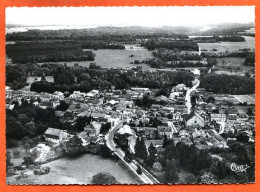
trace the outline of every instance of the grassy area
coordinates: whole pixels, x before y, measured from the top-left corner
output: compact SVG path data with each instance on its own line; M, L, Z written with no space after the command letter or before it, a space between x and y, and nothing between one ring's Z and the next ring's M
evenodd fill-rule
M254 67L250 66L244 66L245 58L235 57L223 57L221 58L216 58L217 64L215 65L215 69L217 69L216 73L219 74L237 75L244 75L247 71L251 73L252 76L254 73Z
M7 148L7 152L8 150L11 154L11 164L12 162L14 166L18 166L21 165L21 164L24 160L23 159L26 154L26 150L24 148L21 143L21 141L18 141L18 147L12 148ZM13 151L15 150L18 150L20 152L20 156L17 158L16 159L13 155Z
M236 51L240 49L248 49L246 48L254 49L255 47L255 38L253 37L247 37L247 36L245 37L246 41L244 42L229 42L211 43L198 43L201 49L206 49L208 53L209 52L215 53L219 52L232 51ZM217 51L212 51L213 49L217 49Z
M126 172L117 164L113 160L109 159L105 159L96 155L86 154L76 159L62 158L45 164L42 166L46 166L50 167L50 174L38 176L32 175L25 181L29 184L91 184L91 180L94 175L100 172L108 172L115 177L117 181L121 184L137 184L137 182ZM12 179L10 177L9 181Z
M95 50L90 50L95 53L96 57L95 56L95 61L69 62L54 62L58 64L62 64L66 63L68 67L69 66L73 66L77 63L81 66L83 66L88 67L90 63L94 63L94 62L98 65L102 67L109 68L128 67L132 67L141 66L144 68L150 68L149 65L145 64L140 64L138 65L134 64L130 64L130 62L134 62L134 60L137 60L142 61L147 59L148 58L152 58L152 53L146 49L138 47L138 50L137 48L122 50L103 49ZM130 55L134 55L133 57L129 57Z

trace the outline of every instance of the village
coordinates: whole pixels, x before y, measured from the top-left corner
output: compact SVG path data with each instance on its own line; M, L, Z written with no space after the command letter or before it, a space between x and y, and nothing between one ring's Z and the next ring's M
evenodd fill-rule
M140 179L143 183L158 183L160 182L143 167L139 164L127 162L125 157L127 152L135 155L135 147L138 139L143 138L147 151L152 144L159 151L167 140L172 141L176 146L179 142L189 146L193 145L199 150L215 148L225 149L229 147L227 143L236 140L236 135L243 135L248 138L248 142L254 143L254 95L241 96L237 95L217 94L207 91L203 88L198 87L199 83L198 76L193 82L193 87L187 87L183 84L172 87L169 97L163 95L155 96L158 90L140 87L133 87L127 90L116 90L113 86L108 90L93 90L87 93L75 91L71 94L55 91L53 94L49 93L38 93L26 90L16 90L6 89L6 108L12 110L16 104L21 105L23 101L43 109L52 108L55 110L55 115L65 122L75 125L78 118L87 118L92 119L84 124L83 131L77 132L69 132L58 127L49 127L44 134L45 141L30 149L30 152L37 151L37 155L33 162L40 163L45 163L56 159L62 157L60 146L75 136L81 139L83 146L91 151L95 145L103 145L108 147L112 154L123 161ZM136 105L136 100L144 100L148 98L158 103L145 106ZM141 174L137 174L134 170L140 166L143 171ZM67 109L59 110L61 103L66 105ZM39 81L45 81L44 75Z

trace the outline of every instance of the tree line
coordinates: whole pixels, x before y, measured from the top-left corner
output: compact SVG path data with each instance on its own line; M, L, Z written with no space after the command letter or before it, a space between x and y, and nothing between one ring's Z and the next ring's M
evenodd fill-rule
M23 64L28 63L54 62L67 61L94 61L95 55L92 51L83 51L81 46L77 44L69 43L65 42L45 41L39 41L35 42L31 41L32 42L18 42L14 44L6 44L6 53L9 58L11 58L13 63L19 63Z
M76 90L84 92L88 92L93 89L110 89L113 84L116 89L127 89L131 87L141 87L154 88L171 87L181 83L183 83L188 86L191 86L192 80L194 80L194 74L185 71L171 72L158 71L154 73L147 73L140 70L136 70L136 75L134 74L135 70L128 71L123 73L121 70L105 69L91 69L77 66L77 67L59 66L53 70L54 82L40 81L32 83L30 90L38 92L47 92L52 93L55 91L60 91L64 92L67 91L71 93Z
M199 51L199 47L197 43L191 40L178 40L162 39L156 38L158 39L150 39L142 43L142 46L146 47L149 50L153 50L159 48L165 48L170 50L174 50L177 49L183 51Z
M254 94L255 92L255 80L256 79L245 76L234 75L218 74L207 74L200 77L200 87L204 88L208 91L211 91L215 93L235 94Z

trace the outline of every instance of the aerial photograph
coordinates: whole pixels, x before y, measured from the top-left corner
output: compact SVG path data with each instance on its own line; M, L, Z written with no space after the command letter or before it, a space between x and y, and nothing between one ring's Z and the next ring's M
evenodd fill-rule
M6 181L7 185L68 185L155 184L210 184L255 183L255 6L173 6L170 7L6 7L6 24L5 28L6 44L5 68L6 78L5 90L6 114Z

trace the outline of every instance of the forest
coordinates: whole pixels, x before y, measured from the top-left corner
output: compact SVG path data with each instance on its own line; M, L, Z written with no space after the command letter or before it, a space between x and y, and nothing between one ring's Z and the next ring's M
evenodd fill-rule
M235 94L254 94L255 92L255 79L250 77L234 75L218 74L206 74L208 75L201 76L200 79L200 87L204 88L208 91L211 91L215 93Z
M207 43L224 42L244 42L245 40L245 38L241 36L235 35L237 36L232 35L234 36L218 36L214 35L211 37L196 37L192 39L198 43Z
M153 56L162 60L163 61L182 61L180 60L198 61L202 60L202 56L198 55L200 54L187 52L182 52L176 49L174 50L161 49L163 48L159 49L155 49L153 52Z
M124 42L130 43L136 41L136 39L146 39L156 37L168 37L182 39L187 39L187 36L180 33L177 33L174 31L166 29L158 29L154 28L136 27L133 26L129 27L101 27L86 29L72 29L50 30L30 30L25 32L11 33L6 35L6 41L21 41L54 40L69 40L92 41L103 41Z
M84 92L88 92L94 89L110 89L112 84L117 89L126 89L134 86L143 87L153 88L171 87L181 83L183 83L188 86L191 86L194 79L194 75L192 73L184 71L172 72L156 72L156 75L152 73L147 73L140 70L136 70L136 76L134 75L134 71L122 72L121 70L103 69L92 69L84 67L76 66L72 67L64 66L58 66L57 68L53 69L54 83L52 83L45 81L40 81L32 83L31 87L31 91L42 92L42 91L51 93L55 91L60 91L64 92L67 91L71 93L76 90Z
M248 53L245 59L245 63L243 63L247 66L255 66L255 52L250 52L252 53Z
M48 62L71 61L94 61L95 55L92 51L83 51L81 46L77 44L73 44L73 42L53 41L32 41L28 42L18 42L14 44L6 44L6 53L9 58L11 58L13 63L19 63L23 64L27 63Z
M189 40L173 40L166 38L168 39L160 39L152 38L154 39L150 39L142 43L141 45L145 47L149 50L153 50L157 48L165 48L171 50L175 50L175 49L183 51L199 51L199 47L197 43L193 41Z

